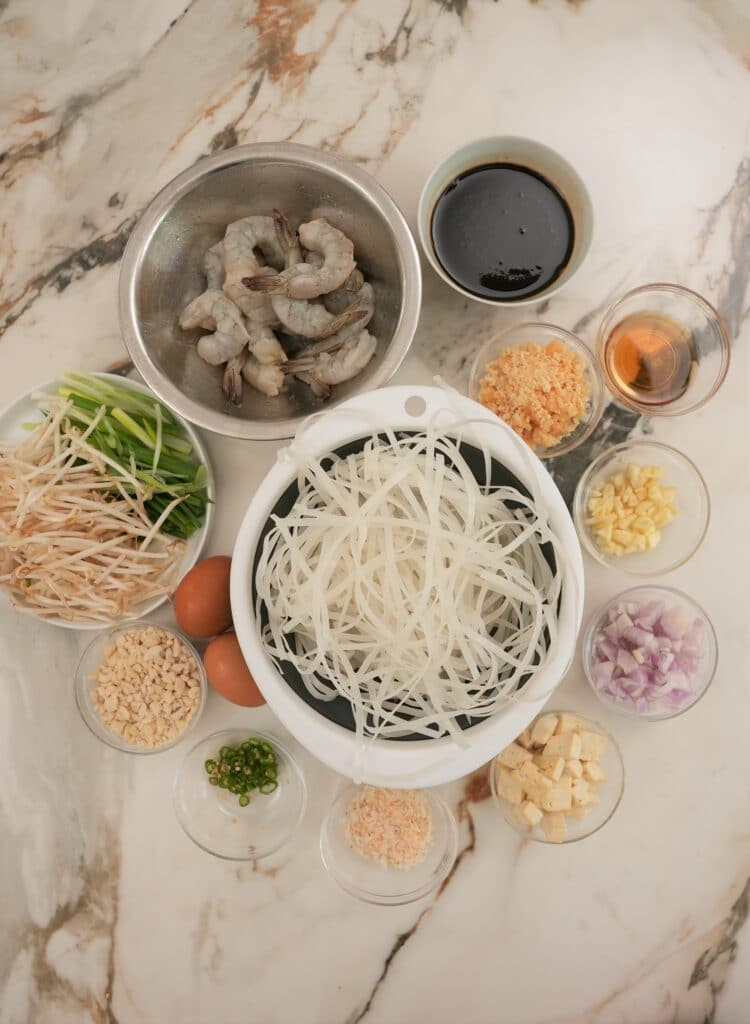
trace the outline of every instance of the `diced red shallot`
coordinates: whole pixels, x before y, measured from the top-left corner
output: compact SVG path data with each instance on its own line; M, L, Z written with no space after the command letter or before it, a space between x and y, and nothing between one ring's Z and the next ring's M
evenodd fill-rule
M691 618L686 608L678 604L669 607L662 601L636 602L620 602L608 610L604 624L593 638L591 672L595 686L604 694L619 703L629 704L642 714L653 712L655 703L666 701L671 708L679 709L694 698L692 683L699 672L705 652L705 628L702 619Z

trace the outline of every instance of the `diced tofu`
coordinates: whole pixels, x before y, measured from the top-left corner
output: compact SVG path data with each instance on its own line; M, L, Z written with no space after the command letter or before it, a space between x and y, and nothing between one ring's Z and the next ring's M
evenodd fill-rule
M550 756L543 754L535 754L533 758L534 762L542 772L554 780L559 780L563 773L565 765L565 761L562 757L556 756Z
M585 724L577 715L565 712L558 715L558 723L556 729L556 734L560 734L570 732L578 732L585 728Z
M583 764L583 777L590 782L597 783L602 783L606 781L606 774L601 765L593 761L588 761Z
M572 789L572 803L574 807L587 805L590 801L589 800L590 793L589 784L585 779L579 779L573 782Z
M525 749L517 743L512 743L502 751L498 758L500 764L511 769L516 769L521 767L524 763L532 758L531 752Z
M543 813L537 805L530 801L526 801L518 808L517 817L530 827L536 826L543 819Z
M551 788L542 794L541 800L539 806L545 811L549 812L570 810L572 806L572 780L569 778L563 778L552 784Z
M606 744L606 736L596 733L588 731L584 731L579 734L580 742L580 751L578 755L579 759L583 761L599 761L604 751Z
M552 842L562 842L566 838L567 832L567 826L564 815L560 813L545 813L541 823L541 827L548 840Z
M539 716L532 728L531 735L532 743L539 746L544 746L553 735L556 729L558 720L556 715L550 714Z
M532 761L526 761L518 771L519 777L524 785L530 784L537 788L548 789L552 786L552 780L540 770L538 766Z
M531 745L531 731L528 727L518 736L515 742L527 750Z
M571 778L576 779L583 777L584 773L584 769L580 760L576 759L570 759L565 762L564 774L569 775Z
M565 759L579 759L581 755L582 743L580 738L581 734L573 732L569 732L552 736L545 746L543 751L545 755L554 755L559 756Z
M519 805L523 802L524 790L522 782L517 771L513 771L500 765L497 777L497 793L511 804Z

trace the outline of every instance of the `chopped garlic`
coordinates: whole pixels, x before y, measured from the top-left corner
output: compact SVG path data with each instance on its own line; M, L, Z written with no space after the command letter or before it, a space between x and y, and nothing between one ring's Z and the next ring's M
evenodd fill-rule
M678 512L675 504L676 488L661 485L662 468L655 466L639 466L630 462L623 472L613 474L598 487L592 490L588 500L586 521L598 546L603 552L617 556L652 550L661 540L661 529L672 521Z

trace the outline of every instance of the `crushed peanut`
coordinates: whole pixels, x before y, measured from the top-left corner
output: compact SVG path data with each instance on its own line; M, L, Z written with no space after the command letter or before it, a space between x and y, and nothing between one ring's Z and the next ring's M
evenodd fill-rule
M201 697L200 671L195 656L180 639L164 629L151 625L122 632L104 651L104 660L89 677L90 682L97 684L91 695L93 705L105 727L129 743L149 750L172 742L185 729L200 703Z
M675 487L665 487L660 482L664 470L657 466L640 466L630 463L622 471L612 475L591 492L587 506L587 523L599 548L606 553L621 556L653 549L661 539L661 529L672 521L678 512L674 503L676 492Z
M479 401L506 422L530 446L553 447L573 431L585 415L590 395L583 358L559 340L555 340L543 347L532 342L508 349L486 367L480 386Z

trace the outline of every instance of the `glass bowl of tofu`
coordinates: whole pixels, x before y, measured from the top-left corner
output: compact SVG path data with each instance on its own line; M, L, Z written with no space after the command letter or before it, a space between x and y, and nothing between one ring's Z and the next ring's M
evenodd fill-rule
M539 842L561 844L579 841L598 831L609 821L620 803L624 788L624 766L619 748L607 729L587 717L571 711L545 711L494 759L490 767L490 785L494 798L506 821L522 835Z
M711 620L702 607L688 595L674 588L651 585L631 588L610 599L593 617L584 631L582 649L583 666L588 681L596 696L608 707L622 714L654 721L676 717L693 707L704 695L715 676L718 660L718 642Z
M635 439L610 448L593 461L579 481L573 501L573 516L581 542L591 556L605 566L615 567L630 576L656 577L674 570L688 561L701 545L706 533L710 517L710 499L705 481L697 466L684 454L665 443Z

